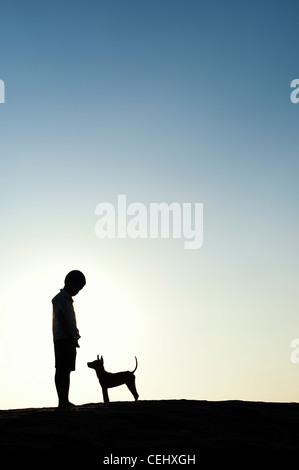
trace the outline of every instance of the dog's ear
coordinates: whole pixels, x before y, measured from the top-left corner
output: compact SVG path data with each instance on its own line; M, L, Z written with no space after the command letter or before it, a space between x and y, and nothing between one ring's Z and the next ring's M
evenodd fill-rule
M104 363L103 358L103 356L101 356L101 360L103 364Z
M99 362L99 355L97 355L97 359Z

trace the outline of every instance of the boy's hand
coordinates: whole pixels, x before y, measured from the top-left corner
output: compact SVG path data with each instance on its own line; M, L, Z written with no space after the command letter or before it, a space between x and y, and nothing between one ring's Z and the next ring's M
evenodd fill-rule
M78 339L76 338L72 338L73 340L74 345L76 348L80 348L80 346L78 342Z

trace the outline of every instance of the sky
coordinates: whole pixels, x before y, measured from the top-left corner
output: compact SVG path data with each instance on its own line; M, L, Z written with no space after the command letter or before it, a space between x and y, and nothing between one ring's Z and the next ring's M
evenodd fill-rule
M214 0L42 0L1 0L0 77L5 85L5 102L0 104L0 193L1 197L0 294L0 409L57 406L52 329L52 298L63 288L65 275L72 269L80 269L86 276L86 286L73 300L81 338L75 370L71 375L70 401L77 404L102 402L102 395L96 376L85 364L103 354L107 371L133 370L137 356L136 386L141 400L189 399L196 400L236 400L294 402L299 400L299 366L293 340L299 338L298 259L298 170L299 104L291 102L291 81L299 78L297 51L299 19L299 4L294 0ZM199 249L185 249L183 238L98 238L95 226L100 218L95 209L103 202L111 204L117 213L119 195L126 195L127 205L139 203L147 210L152 203L203 204L203 243ZM134 399L124 386L110 390L110 401L124 401Z

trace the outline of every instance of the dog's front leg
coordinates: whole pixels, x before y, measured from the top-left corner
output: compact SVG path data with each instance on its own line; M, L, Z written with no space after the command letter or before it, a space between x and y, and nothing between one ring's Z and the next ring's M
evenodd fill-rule
M108 389L103 387L102 386L103 398L103 399L105 403L109 403Z

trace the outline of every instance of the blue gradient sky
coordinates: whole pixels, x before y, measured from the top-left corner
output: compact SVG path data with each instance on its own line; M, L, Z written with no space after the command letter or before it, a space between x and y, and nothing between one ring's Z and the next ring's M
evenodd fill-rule
M51 299L63 285L64 276L71 268L80 269L86 274L87 285L74 301L82 340L71 384L71 400L79 404L101 400L98 382L85 363L102 353L108 370L115 371L134 367L134 354L138 357L137 383L141 399L183 398L216 400L235 399L296 402L299 392L299 366L290 362L290 342L299 336L298 293L298 135L299 106L290 102L290 82L299 76L297 53L299 9L297 1L188 1L179 0L146 1L119 0L1 1L0 77L5 83L5 104L0 104L1 246L0 374L3 386L0 395L0 408L56 405L51 327ZM116 203L118 194L126 194L129 202L204 202L204 243L200 250L184 250L182 240L99 240L95 235L95 207L102 201ZM126 389L114 389L110 397L115 400L131 399Z

